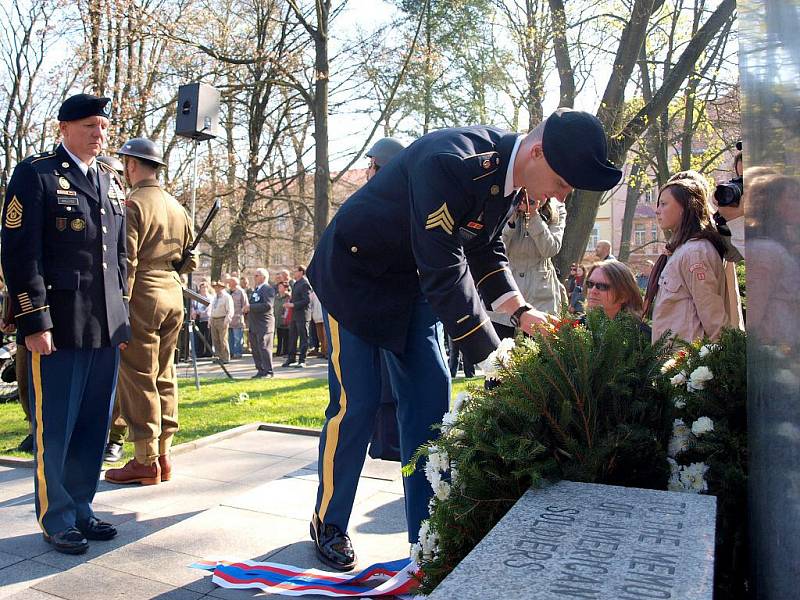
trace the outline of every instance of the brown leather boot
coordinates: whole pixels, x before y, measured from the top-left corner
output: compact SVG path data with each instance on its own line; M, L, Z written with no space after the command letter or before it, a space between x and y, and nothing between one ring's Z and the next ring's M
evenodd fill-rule
M121 468L109 469L104 476L106 480L113 483L122 484L140 483L142 485L152 485L159 484L161 480L161 470L158 460L149 466L141 464L135 458L132 459Z
M161 471L161 480L162 482L171 480L171 473L172 465L170 456L167 454L164 455L159 456L158 463L160 467Z

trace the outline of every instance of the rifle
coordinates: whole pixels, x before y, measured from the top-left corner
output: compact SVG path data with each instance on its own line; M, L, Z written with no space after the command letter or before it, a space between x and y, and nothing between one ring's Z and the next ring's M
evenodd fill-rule
M205 306L209 306L210 301L205 297L191 289L183 286L181 286L183 295L185 299L197 301L199 303Z
M221 201L218 197L214 202L205 220L194 239L192 243L183 253L180 259L172 263L176 271L180 273L190 259L192 254L199 244L202 237L214 218L221 208Z

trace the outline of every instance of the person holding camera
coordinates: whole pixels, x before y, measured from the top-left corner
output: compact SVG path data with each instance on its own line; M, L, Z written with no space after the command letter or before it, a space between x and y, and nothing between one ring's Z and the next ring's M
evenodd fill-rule
M564 202L554 198L547 199L541 202L527 198L519 203L504 228L502 236L513 277L521 293L534 308L548 314L558 314L562 305L568 302L566 290L560 282L551 258L561 250L567 214ZM515 329L508 315L497 311L491 311L490 315L496 330L502 338L515 336Z
M725 275L725 246L711 219L708 201L708 186L697 178L685 177L668 181L660 191L656 213L658 222L669 238L665 253L660 256L653 269L645 296L645 316L652 310L652 339L657 340L668 330L675 337L690 342L704 337L717 338L723 328L731 323L729 295Z

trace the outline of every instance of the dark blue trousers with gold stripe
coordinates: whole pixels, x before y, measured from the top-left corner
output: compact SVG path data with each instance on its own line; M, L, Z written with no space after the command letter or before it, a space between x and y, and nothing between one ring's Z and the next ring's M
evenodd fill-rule
M30 352L29 365L29 398L34 429L35 485L35 504L38 521L44 532L53 535L93 515L91 506L98 484L107 432L116 389L119 361L119 351L116 347L95 349L59 349L48 356Z
M329 380L330 398L319 446L319 485L315 510L320 521L347 530L359 479L381 398L381 379L380 356L385 358L393 391L398 401L397 415L399 423L401 458L406 465L417 448L437 435L430 427L441 420L449 405L451 383L444 353L444 333L441 325L426 301L420 299L414 307L405 353L398 355L367 342L343 328L332 316L325 314L325 323L329 341ZM424 475L424 460L411 477L403 478L409 542L417 541L420 522L428 517L428 505L432 490Z

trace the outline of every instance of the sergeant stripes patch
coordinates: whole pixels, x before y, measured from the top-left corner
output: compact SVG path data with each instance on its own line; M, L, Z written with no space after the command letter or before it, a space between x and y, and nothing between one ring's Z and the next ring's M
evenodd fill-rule
M428 215L426 223L426 230L430 230L441 226L448 234L452 235L453 231L454 221L449 212L446 201L441 207L429 215Z
M14 195L6 208L4 226L9 229L13 229L20 228L22 224L23 206Z

